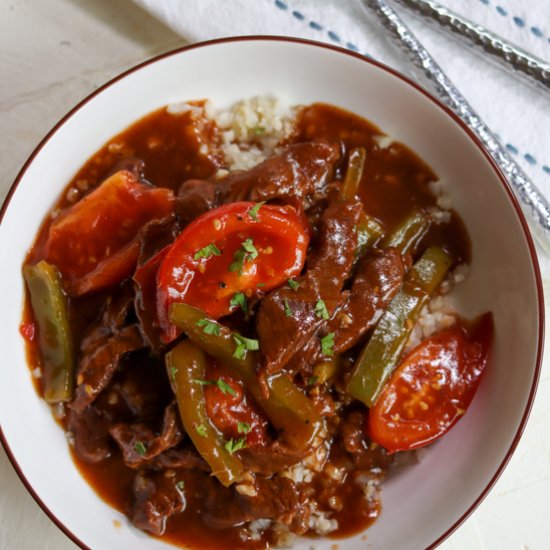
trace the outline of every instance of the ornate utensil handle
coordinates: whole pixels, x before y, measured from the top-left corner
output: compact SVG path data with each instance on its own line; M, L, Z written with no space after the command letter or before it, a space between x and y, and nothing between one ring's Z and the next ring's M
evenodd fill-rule
M460 93L431 56L395 12L384 0L360 0L366 9L376 15L380 22L389 32L394 41L405 53L413 65L421 81L438 96L440 100L452 109L478 137L494 160L506 176L521 204L524 212L530 223L531 231L545 251L550 253L550 204L540 191L512 158L490 130Z
M530 84L546 92L550 92L550 65L542 60L535 57L491 32L483 27L472 22L431 0L394 0L399 4L407 8L416 14L422 16L423 20L435 22L441 30L445 30L472 48L472 50L484 54L485 58L499 65L515 76L522 77Z

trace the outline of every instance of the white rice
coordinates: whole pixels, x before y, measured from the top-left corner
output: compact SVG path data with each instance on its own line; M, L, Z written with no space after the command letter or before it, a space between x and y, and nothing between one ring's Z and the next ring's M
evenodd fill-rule
M279 100L271 97L255 97L248 99L242 100L225 109L217 110L211 101L206 101L204 105L182 102L168 105L166 110L170 115L178 116L190 112L190 116L197 121L206 119L215 122L221 132L220 152L223 156L227 170L218 171L216 177L221 178L226 176L230 171L247 170L262 162L276 151L280 143L290 136L294 129L296 109L290 107ZM207 145L198 149L201 154L207 155L210 151Z
M412 349L434 333L449 327L456 323L457 317L452 297L448 295L453 288L465 280L469 271L469 266L465 264L461 264L452 272L447 277L440 287L440 293L432 298L428 304L423 308L412 330L407 343L405 347L405 351Z

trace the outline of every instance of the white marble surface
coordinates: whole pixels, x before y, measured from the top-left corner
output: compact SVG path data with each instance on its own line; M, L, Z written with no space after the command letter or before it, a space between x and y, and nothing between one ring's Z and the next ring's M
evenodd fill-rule
M129 0L0 0L0 184L0 198L4 197L22 165L39 141L66 111L100 85L120 72L155 54L183 45L184 41L142 11ZM473 514L440 548L444 550L542 550L550 548L550 526L548 511L550 489L550 360L545 360L536 401L524 435L508 467L490 494ZM69 550L77 548L45 515L27 492L11 466L5 452L0 447L0 550ZM550 296L550 285L545 284L546 293Z

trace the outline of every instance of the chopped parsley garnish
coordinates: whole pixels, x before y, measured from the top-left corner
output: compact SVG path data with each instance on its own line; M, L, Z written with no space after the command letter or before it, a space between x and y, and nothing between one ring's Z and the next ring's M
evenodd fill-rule
M184 489L185 484L183 480L181 480L177 482L175 486L179 491L183 491Z
M228 394L232 396L236 396L237 394L233 388L222 379L220 377L219 379L215 381L215 383L220 390L224 395L228 393Z
M213 385L217 386L224 395L228 393L232 396L236 396L237 395L235 391L230 385L226 383L223 379L219 378L220 379L214 380L192 379L192 382L196 383L203 386L209 385Z
M264 282L260 282L259 284L258 282L256 286L259 287L265 287L266 285L266 283Z
M307 381L308 385L313 385L317 384L318 380L319 380L318 376L313 376L309 378L308 379Z
M284 308L285 314L287 317L291 317L293 314L293 312L291 308L287 299L285 299L284 302Z
M300 284L300 283L292 279L288 279L288 284L291 289L295 291L299 288Z
M239 334L233 334L233 337L237 345L235 350L232 356L238 359L243 359L246 355L246 351L255 351L259 349L259 344L258 340L254 339L247 338Z
M240 422L238 424L238 433L241 434L247 434L251 431L251 427L248 423Z
M207 259L213 256L220 256L221 252L215 244L211 243L194 254L194 259L197 260L203 258Z
M220 325L217 323L204 318L197 321L196 325L203 328L204 333L209 334L213 334L219 336L220 334Z
M367 243L369 239L369 233L367 229L366 228L357 226L356 228L357 234L357 247L360 248L367 244Z
M334 332L328 334L321 339L321 347L323 355L332 356L333 354L334 343L334 339L335 333Z
M204 424L200 424L200 425L195 426L195 429L198 434L202 437L207 437L207 430L205 425Z
M254 220L257 220L258 213L260 208L267 202L265 200L254 205L248 212L249 216Z
M170 376L172 381L175 381L175 378L177 374L179 368L171 366L173 367L170 367Z
M316 316L325 320L329 320L329 314L324 301L320 299L316 302L314 311Z
M242 449L246 448L246 442L245 438L241 438L237 440L233 440L233 438L230 439L230 440L225 443L225 449L231 454L232 454Z
M254 128L254 131L255 135L261 135L265 132L265 128L260 126L258 126Z
M231 298L230 303L231 306L241 307L242 311L246 314L248 311L248 306L246 297L243 292L238 292Z
M253 239L249 238L241 243L241 248L237 250L234 254L234 260L229 267L229 271L233 272L237 271L240 276L243 270L245 261L249 260L253 260L258 257L258 252L253 243Z
M144 456L146 454L147 450L147 449L144 443L140 441L137 441L134 446L134 449L136 453L140 456Z

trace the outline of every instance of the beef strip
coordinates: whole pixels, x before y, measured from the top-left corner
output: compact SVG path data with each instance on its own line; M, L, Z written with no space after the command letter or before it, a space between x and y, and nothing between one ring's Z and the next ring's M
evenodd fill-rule
M245 448L239 454L240 457L247 470L256 473L269 477L296 464L302 460L311 452L311 448L307 445L305 449L299 450L291 449L282 442L278 440L266 446L260 446Z
M177 468L177 469L211 473L211 468L198 454L194 448L172 448L156 456L143 465L149 469L158 470L163 470Z
M332 318L321 326L318 334L312 337L293 358L291 364L287 366L288 370L301 372L306 376L310 375L314 366L322 360L323 356L320 343L320 336L334 332L334 353L341 353L353 347L378 321L388 305L402 285L406 267L400 252L394 248L379 251L375 251L364 259L359 265L350 290L343 293L343 299Z
M256 324L263 360L260 372L261 378L278 373L289 361L311 338L317 331L323 320L316 311L316 304L321 299L324 303L329 315L333 314L340 301L342 287L350 272L354 260L357 238L355 229L362 211L362 205L358 202L333 203L326 209L321 219L316 246L312 252L304 275L296 279L299 286L295 291L286 284L268 295L262 300L258 309ZM292 315L287 316L287 306L292 310Z
M291 531L298 534L303 534L307 532L310 513L307 496L291 479L280 477L269 478L257 477L251 481L241 484L234 488L225 488L218 483L210 483L204 499L204 519L206 523L217 528L227 528L258 519L270 519L288 526Z
M110 418L108 418L104 412L97 409L92 405L88 407L82 412L76 412L70 409L68 411L68 422L67 426L68 432L72 434L74 442L74 452L79 459L85 462L92 463L96 463L108 458L111 454L111 450L109 434Z
M160 338L161 330L158 323L157 306L157 294L156 277L160 263L169 247L177 237L180 231L179 222L174 214L160 220L154 220L146 224L140 232L140 254L138 260L138 266L133 276L136 288L134 305L140 328L147 344L155 352L160 352L164 346Z
M215 181L191 180L184 182L180 188L177 199L177 211L183 223L188 223L205 212L222 204L245 200L262 201L277 198L287 199L298 197L305 208L309 207L313 194L322 194L326 185L331 179L334 172L334 166L340 157L340 149L337 145L320 141L295 144L286 147L281 153L274 155L260 164L247 171L233 173L223 179Z
M120 329L110 336L104 336L103 342L95 341L98 345L82 354L82 358L79 364L77 379L77 386L74 399L70 406L74 411L81 412L96 399L103 389L108 385L117 369L120 359L129 352L142 348L144 344L142 336L137 325L131 325Z
M385 470L390 464L392 459L388 456L383 448L377 445L371 445L366 433L367 417L367 412L363 410L352 410L347 413L344 418L339 427L339 431L342 444L344 448L351 457L357 471Z
M166 476L163 472L155 473L139 471L135 478L133 489L135 499L132 514L132 522L137 527L157 535L161 535L165 532L167 518L184 510L186 506L184 487L178 480L177 476Z
M131 468L141 468L145 464L165 451L177 445L183 438L176 405L172 403L165 409L161 432L158 434L145 423L117 423L110 428L109 432L121 449L125 464Z

